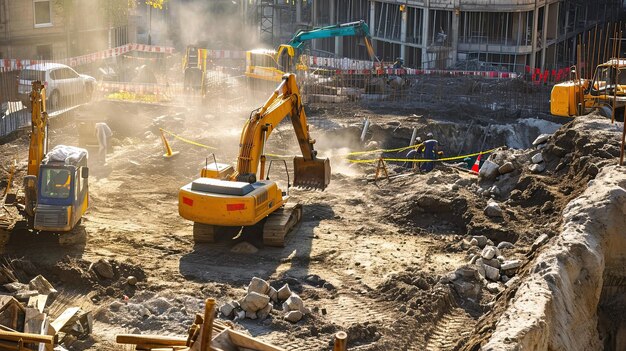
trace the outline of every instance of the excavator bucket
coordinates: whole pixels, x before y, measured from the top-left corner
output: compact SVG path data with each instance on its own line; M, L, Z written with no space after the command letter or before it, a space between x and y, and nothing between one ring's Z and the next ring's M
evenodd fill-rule
M294 186L304 188L308 188L324 190L330 182L330 163L328 158L322 159L306 160L302 157L294 157Z

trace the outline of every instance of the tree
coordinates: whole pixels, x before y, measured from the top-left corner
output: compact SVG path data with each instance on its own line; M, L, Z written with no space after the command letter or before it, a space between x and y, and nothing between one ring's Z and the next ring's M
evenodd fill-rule
M153 8L157 9L162 10L164 6L169 0L145 0L145 3Z

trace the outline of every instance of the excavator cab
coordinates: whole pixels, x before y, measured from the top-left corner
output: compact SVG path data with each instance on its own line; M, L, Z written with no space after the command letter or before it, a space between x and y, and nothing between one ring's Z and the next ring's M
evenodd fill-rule
M44 231L66 232L72 230L82 217L88 207L88 181L87 152L83 149L61 145L54 148L43 161L39 170L37 198L34 213L34 229Z
M328 158L323 159L319 158L307 160L303 157L294 157L294 186L303 188L324 190L330 182L330 162Z

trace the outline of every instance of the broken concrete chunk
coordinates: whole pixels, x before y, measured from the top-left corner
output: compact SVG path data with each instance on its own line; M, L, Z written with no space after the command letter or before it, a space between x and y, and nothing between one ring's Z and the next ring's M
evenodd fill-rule
M551 136L551 134L541 134L533 141L532 145L535 146L542 144L548 141L548 140Z
M486 215L490 217L503 217L502 209L501 208L497 202L493 201L489 201L487 205L484 209L485 216Z
M277 297L279 301L284 301L288 299L291 295L292 293L288 285L286 284L285 283L277 292Z
M534 164L529 167L529 170L533 173L540 173L544 171L546 167L544 163L539 163L541 164Z
M278 297L277 290L274 288L270 286L269 290L267 294L272 302L278 302Z
M500 250L495 246L491 245L491 247L493 247L495 251L495 254L496 258L502 255Z
M8 291L13 293L19 291L21 291L29 289L29 286L25 284L17 282L12 282L14 283L8 283L3 285L4 288Z
M255 292L259 294L268 295L270 288L269 284L264 280L260 278L256 277L253 277L248 287L247 291L248 293Z
M480 235L482 236L473 236L472 238L477 240L477 243L480 248L484 248L487 243L488 240L486 236Z
M512 162L507 162L498 168L498 173L502 175L505 174L513 172L515 170L514 166Z
M515 284L520 278L517 276L514 277L508 280L505 284L506 287L509 287Z
M495 180L495 178L499 175L498 171L499 167L499 165L490 160L486 160L481 167L479 171L479 176L481 179L490 180Z
M222 314L224 316L228 318L230 318L233 313L234 309L234 306L230 303L226 303L219 308L219 310Z
M478 246L478 241L474 238L472 239L471 239L469 243L470 243L470 245L474 246Z
M39 292L39 294L46 295L50 295L55 294L58 292L57 291L42 275L38 275L29 282L29 286L30 290L35 290Z
M39 294L37 290L25 290L17 292L14 295L17 300L27 300L31 297L39 295Z
M238 311L237 311L235 315L235 320L242 320L244 319L246 315L246 311L242 310Z
M272 304L270 303L268 303L265 307L257 312L257 315L260 320L263 320L267 318L271 312L273 308Z
M486 265L488 265L494 268L500 269L501 267L501 263L498 259L494 258L490 259L483 259L483 263Z
M491 239L488 239L486 243L486 246L495 246L495 245Z
M256 312L246 311L245 316L246 318L254 320L258 318L258 317Z
M539 163L543 162L543 157L541 153L539 152L531 157L531 161L535 164L539 164Z
M509 261L504 261L506 262L502 263L501 268L502 270L506 270L515 269L521 267L522 263L520 260L511 260Z
M302 300L298 295L294 294L293 294L284 302L287 306L289 311L303 311L304 307L304 304Z
M465 281L457 281L453 282L453 287L457 292L460 295L467 298L476 298L480 292L480 286L477 284L472 283Z
M489 260L495 257L496 254L495 249L493 246L486 246L481 253L481 257L484 259Z
M242 309L248 312L256 312L261 309L265 307L269 302L269 296L261 294L254 292L252 292L247 294L240 304Z
M494 293L498 293L501 289L500 285L496 282L491 282L493 283L488 283L486 287L489 292Z
M101 259L96 262L92 263L90 267L89 266L89 270L93 270L99 277L106 279L110 279L114 278L114 273L112 265L105 259Z
M499 250L508 249L514 248L514 245L512 243L505 241L501 241L497 246L497 247Z
M303 313L297 310L295 310L287 313L284 318L288 321L294 323L298 322L299 321L303 318Z
M485 269L485 277L490 280L495 281L499 280L500 276L499 269L492 267L486 264L483 264L483 268Z
M548 235L547 234L543 234L537 238L533 243L531 247L531 251L534 251L545 244L549 239Z

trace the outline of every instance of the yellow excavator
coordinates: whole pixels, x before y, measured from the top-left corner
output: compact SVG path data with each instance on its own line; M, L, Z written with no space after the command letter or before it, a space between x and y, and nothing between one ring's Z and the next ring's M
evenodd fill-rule
M269 246L284 246L286 235L301 219L301 205L292 203L287 204L288 194L277 187L277 183L266 178L265 170L267 159L265 153L265 144L271 133L283 119L289 115L303 156L294 158L294 186L324 190L330 182L330 164L328 158L318 158L314 146L315 140L311 138L301 97L294 74L285 74L277 88L263 106L253 112L245 124L240 139L239 152L236 169L229 165L214 162L202 168L201 177L182 187L179 192L179 214L184 218L194 222L193 233L195 242L213 242L220 232L258 225L263 225L263 243Z
M552 89L550 102L551 114L564 117L573 117L587 114L595 110L605 117L611 118L614 109L617 118L621 120L626 102L626 60L612 59L597 66L592 79L584 79L577 76L571 80L557 84ZM574 68L574 75L576 71Z
M31 128L27 174L24 178L23 194L14 193L10 191L10 181L7 186L4 205L12 205L26 220L28 229L59 233L71 231L81 219L88 206L88 180L87 151L77 147L58 145L48 153L48 115L46 111L46 98L45 89L40 81L33 81L30 99L32 107L31 112ZM0 221L0 231L9 233L19 218ZM5 214L11 212L7 210Z

